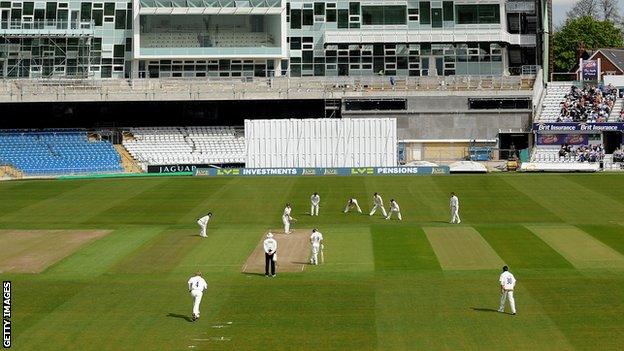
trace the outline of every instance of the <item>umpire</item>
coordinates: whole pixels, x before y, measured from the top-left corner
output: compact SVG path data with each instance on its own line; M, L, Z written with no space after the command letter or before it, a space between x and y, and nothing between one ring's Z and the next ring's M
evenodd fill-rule
M277 245L277 241L273 238L273 234L269 232L266 237L263 244L265 253L265 276L269 278L269 264L271 269L271 276L274 277L276 276L275 266Z

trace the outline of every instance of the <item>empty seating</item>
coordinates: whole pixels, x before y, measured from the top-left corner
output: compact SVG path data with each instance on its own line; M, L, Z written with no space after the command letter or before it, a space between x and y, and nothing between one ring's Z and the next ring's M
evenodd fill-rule
M146 48L183 48L206 47L259 47L272 46L274 43L273 37L267 33L259 32L221 31L207 34L196 32L181 33L175 32L169 32L165 33L155 32L141 34L141 47Z
M40 132L18 131L0 132L0 163L10 164L19 169L26 175L50 175L92 173L106 173L123 172L119 155L114 149L111 143L104 141L89 141L86 131L48 131Z
M131 128L130 132L134 138L123 142L124 146L135 159L145 165L203 164L225 164L244 163L246 157L244 137L238 137L233 127L210 127L201 126L197 127L169 127L147 128Z
M570 90L573 84L567 83L550 83L546 89L546 94L542 103L542 109L537 122L553 123L560 117L561 109L560 103L565 100L565 96Z

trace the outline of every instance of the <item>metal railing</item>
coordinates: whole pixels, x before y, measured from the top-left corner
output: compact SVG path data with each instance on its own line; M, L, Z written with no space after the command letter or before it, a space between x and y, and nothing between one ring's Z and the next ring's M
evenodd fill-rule
M26 97L49 95L64 96L85 94L96 94L103 100L107 100L108 95L113 94L129 96L133 95L139 99L145 99L155 95L170 94L184 94L190 99L199 99L216 94L230 94L232 98L244 98L246 94L263 93L272 93L284 97L294 93L320 93L327 97L345 95L351 93L382 93L387 92L395 94L424 91L531 91L535 78L531 76L524 77L520 76L505 77L481 76L423 77L395 77L371 76L369 77L321 77L227 78L168 78L146 79L14 79L0 80L0 99L18 101Z
M32 21L12 20L4 21L0 21L0 30L85 30L94 29L94 21L81 21L75 20L71 21L63 20L42 20Z

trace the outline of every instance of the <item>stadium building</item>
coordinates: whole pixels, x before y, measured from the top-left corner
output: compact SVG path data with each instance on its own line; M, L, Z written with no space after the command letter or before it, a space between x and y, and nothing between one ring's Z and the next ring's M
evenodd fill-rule
M21 78L73 77L78 78L155 78L178 77L366 76L379 75L402 76L501 76L537 73L537 67L543 65L547 45L549 2L518 0L395 1L207 0L148 0L118 1L0 1L0 77Z

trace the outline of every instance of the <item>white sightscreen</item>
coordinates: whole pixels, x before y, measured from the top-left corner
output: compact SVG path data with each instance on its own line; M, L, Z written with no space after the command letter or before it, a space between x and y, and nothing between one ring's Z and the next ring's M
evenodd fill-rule
M315 167L381 167L396 166L397 131L395 118L345 118L343 119L287 119L265 120L245 120L245 139L247 151L246 167L252 168Z

